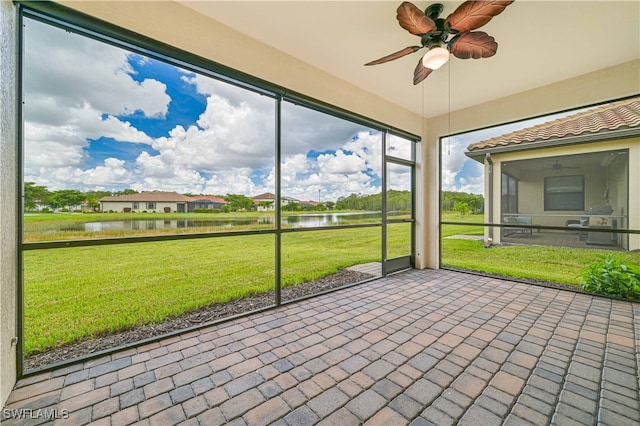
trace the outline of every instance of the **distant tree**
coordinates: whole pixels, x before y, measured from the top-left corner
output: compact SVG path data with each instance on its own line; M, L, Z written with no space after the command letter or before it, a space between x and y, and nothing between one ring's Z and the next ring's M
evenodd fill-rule
M93 211L97 211L100 207L99 200L106 196L110 196L112 192L106 191L87 191L85 194L85 200L89 208Z
M253 208L254 204L253 200L241 194L228 194L223 198L228 204L224 207L228 206L229 210L230 211L249 210Z
M52 193L49 199L49 205L54 209L64 207L68 208L70 210L75 206L79 205L86 199L85 194L78 190L68 189L63 190L59 190Z
M411 193L408 191L389 190L387 193L387 209L390 211L410 211L412 202L411 197Z
M459 202L456 202L452 210L459 213L460 217L461 218L462 218L471 211L470 207L469 206L466 202L462 202L458 201Z
M335 202L331 201L326 201L325 204L327 210L333 210L335 207Z
M287 211L302 211L303 209L303 207L298 203L294 202L290 202L282 206L282 210Z
M49 198L51 194L46 187L37 185L33 182L24 182L24 207L26 211L32 211L36 209L38 205L48 205Z
M482 211L484 203L484 196L477 194L472 194L463 192L451 191L443 191L441 201L441 211L453 211L453 208L457 202L463 202L468 205L471 213L479 213Z
M381 209L382 201L381 193L367 195L355 194L351 193L348 197L339 197L335 204L335 208L339 210L354 210L373 211L377 211Z
M123 195L127 195L136 194L139 192L135 190L130 188L121 191L117 191L113 193L114 196Z

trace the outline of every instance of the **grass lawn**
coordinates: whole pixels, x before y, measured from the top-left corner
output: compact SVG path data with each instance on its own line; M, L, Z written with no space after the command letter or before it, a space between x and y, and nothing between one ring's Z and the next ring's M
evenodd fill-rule
M640 266L640 252L615 252L604 250L534 246L505 246L486 249L481 241L457 240L446 240L442 241L442 265L520 278L524 278L577 285L581 282L579 275L587 265L598 260L607 253L623 256L623 263Z
M623 252L598 249L588 249L542 246L500 246L487 249L483 247L483 242L457 239L445 239L453 235L484 235L484 227L465 225L442 225L442 265L518 278L541 280L575 285L579 285L581 281L579 275L587 265L596 261L602 256L608 253L621 256L624 263L640 266L640 252ZM455 222L483 223L483 215L468 215L460 219L457 213L443 213L441 220Z
M274 291L275 275L275 235L254 235L219 238L127 244L28 251L24 252L25 347L25 355L80 339L152 323L215 303L220 303L254 294ZM341 230L293 233L282 235L283 285L293 285L334 273L341 267L380 260L380 227Z
M444 238L455 235L484 235L484 228L480 226L462 225L442 225L441 231L442 233L442 238ZM481 214L466 215L461 218L458 213L452 212L443 212L441 218L442 222L452 222L475 223L482 224L485 217Z

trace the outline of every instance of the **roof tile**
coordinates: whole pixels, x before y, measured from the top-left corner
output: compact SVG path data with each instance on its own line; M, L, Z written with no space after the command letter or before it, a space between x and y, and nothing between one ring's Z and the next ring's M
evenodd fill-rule
M100 199L101 202L115 201L132 202L188 202L192 200L188 197L175 192L149 191L139 193L116 196L107 196Z
M471 151L520 144L563 138L569 136L576 136L588 133L596 133L604 131L610 131L626 127L640 127L640 97L632 98L608 104L572 115L534 126L509 133L469 145L467 149Z

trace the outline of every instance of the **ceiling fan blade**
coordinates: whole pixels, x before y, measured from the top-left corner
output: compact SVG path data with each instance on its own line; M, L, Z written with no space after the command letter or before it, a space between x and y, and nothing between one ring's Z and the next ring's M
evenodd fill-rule
M422 59L421 57L414 71L413 84L416 85L423 81L426 77L430 75L431 71L432 73L434 69L428 68L423 65Z
M513 2L513 0L499 0L477 1L469 0L460 5L455 11L446 18L445 28L454 33L460 33L476 29L486 24L495 16L503 12L505 8Z
M475 32L465 32L454 37L449 43L449 51L456 57L462 59L475 59L491 57L497 52L498 45L494 38L486 33L481 31Z
M431 32L436 29L436 24L432 19L428 17L417 7L411 3L404 1L397 9L397 15L396 17L401 27L415 35L423 35Z
M368 66L380 64L394 60L415 52L423 47L420 46L410 46L401 50L373 61L366 63L365 66Z

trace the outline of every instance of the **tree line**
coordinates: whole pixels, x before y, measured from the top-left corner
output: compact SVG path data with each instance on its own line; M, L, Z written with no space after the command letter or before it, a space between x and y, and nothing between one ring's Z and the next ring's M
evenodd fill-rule
M47 207L53 210L60 209L71 209L82 204L91 210L97 211L100 207L99 200L106 196L115 196L139 193L131 188L120 191L88 191L84 192L74 189L65 189L54 191L50 191L44 186L37 185L33 182L25 182L24 189L24 207L26 211L33 211L41 207ZM291 202L282 206L284 211L325 210L345 210L378 211L382 210L382 194L357 194L353 193L348 196L338 198L336 202L328 201L314 206ZM462 214L473 213L482 213L485 199L482 195L450 191L443 191L441 207L443 211L457 211ZM387 207L389 211L411 211L411 191L388 190L387 195ZM253 209L255 205L253 199L241 194L228 194L220 197L228 203L222 211L236 211ZM196 194L184 194L188 197Z
M442 191L441 204L441 211L455 211L463 215L470 213L478 214L484 212L484 199L483 195L452 191Z

